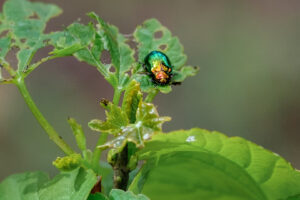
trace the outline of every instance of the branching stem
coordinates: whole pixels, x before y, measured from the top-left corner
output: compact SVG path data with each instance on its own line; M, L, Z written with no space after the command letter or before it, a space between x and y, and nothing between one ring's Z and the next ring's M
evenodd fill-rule
M31 97L27 89L24 81L24 77L21 75L17 75L14 80L14 82L17 86L25 101L33 114L39 123L46 132L51 140L57 145L61 148L60 149L68 155L73 154L74 152L71 148L59 135L49 123L42 114L37 107Z

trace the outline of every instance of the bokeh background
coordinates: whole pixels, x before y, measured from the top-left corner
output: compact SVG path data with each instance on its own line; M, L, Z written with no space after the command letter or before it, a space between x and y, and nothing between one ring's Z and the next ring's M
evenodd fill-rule
M79 20L84 23L89 21L85 14L90 11L94 11L107 21L119 27L122 33L130 33L146 19L156 17L180 39L188 56L188 64L201 66L199 74L186 80L183 85L174 87L173 92L167 95L160 94L156 97L155 102L161 115L172 116L173 120L164 126L165 131L198 127L223 132L230 136L241 136L279 154L291 162L294 167L300 169L300 29L300 0L223 0L219 1L197 0L167 0L163 1L133 0L129 1L117 0L108 1L100 0L41 0L59 5L64 11L62 15L50 21L47 31L60 30L75 21ZM112 99L112 88L101 76L96 69L69 57L51 61L42 65L27 78L28 87L41 111L63 137L75 147L75 143L66 120L68 116L74 117L82 124L87 135L89 145L93 149L98 134L87 129L87 121L96 118L104 119L104 112L98 104L100 98ZM26 106L14 85L0 85L0 180L13 173L40 170L46 171L53 175L58 171L50 164L56 157L63 154L48 138ZM45 49L39 52L39 56L45 55L49 49ZM1 9L5 0L1 0Z

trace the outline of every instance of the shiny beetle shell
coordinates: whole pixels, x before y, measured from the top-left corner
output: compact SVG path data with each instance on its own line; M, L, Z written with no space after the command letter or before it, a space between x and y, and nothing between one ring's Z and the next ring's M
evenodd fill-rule
M152 79L154 83L155 83L159 85L167 85L170 83L172 76L172 68L173 68L169 59L163 52L157 51L152 51L145 57L144 62L144 66L146 71L148 72Z

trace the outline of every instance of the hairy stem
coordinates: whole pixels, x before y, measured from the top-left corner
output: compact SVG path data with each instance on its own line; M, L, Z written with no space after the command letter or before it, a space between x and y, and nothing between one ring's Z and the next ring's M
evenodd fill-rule
M27 89L23 78L22 75L17 75L17 76L14 82L17 86L25 101L33 114L39 123L46 132L51 140L57 145L61 148L60 149L68 155L73 154L74 152L71 148L59 135L49 123L42 114L37 107L31 97Z
M99 165L99 162L101 157L102 149L96 148L99 146L104 144L107 140L108 134L106 133L101 133L101 134L99 138L96 146L93 153L92 160L92 168L98 173L97 169Z
M159 90L157 89L152 90L150 91L145 99L146 104L147 103L151 103L157 94L158 94Z

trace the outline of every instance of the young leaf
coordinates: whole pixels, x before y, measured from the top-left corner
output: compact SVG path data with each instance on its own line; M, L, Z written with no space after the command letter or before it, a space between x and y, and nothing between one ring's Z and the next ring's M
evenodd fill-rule
M134 80L127 86L127 88L125 91L122 106L122 110L126 113L130 123L135 123L136 119L136 115L137 109L139 104L142 99L142 93L140 92L140 88L139 83Z
M129 122L127 117L126 113L122 111L120 107L117 106L110 102L109 102L107 106L108 111L106 111L106 114L107 118L105 122L99 121L101 120L96 120L96 119L89 122L89 124L88 124L91 129L96 131L108 133L112 134L116 134L120 132L122 127L123 127L127 126Z
M134 33L135 40L138 42L139 62L144 64L144 60L148 53L154 50L163 51L169 58L173 67L173 72L174 76L172 79L173 82L182 81L188 76L192 76L196 74L198 68L184 67L186 60L186 56L183 52L183 47L180 43L178 37L173 37L170 31L165 27L160 24L160 22L155 19L150 19L145 21L142 25L137 27ZM156 87L163 93L167 93L171 91L171 86L158 86L153 83L150 77L136 73L133 77L140 82L142 91L148 92L152 89ZM157 38L156 34L158 34L161 33L161 37Z
M114 150L113 155L116 151L117 153L128 143L126 142L131 142L135 144L139 148L144 146L144 141L151 139L152 135L153 135L157 132L162 131L162 124L172 119L169 117L159 117L159 116L155 107L153 104L140 101L138 108L136 112L136 119L135 123L117 127L117 129L109 129L107 130L113 133L118 133L116 137L112 140L103 145L99 146L99 148L105 148L109 147L118 148L117 150ZM93 120L91 125L93 125L95 130L102 128L103 132L105 130L102 126L103 122L99 121L96 123L98 121Z
M95 174L90 170L86 170L79 168L70 172L63 172L56 176L51 180L49 180L49 176L44 173L40 172L33 172L29 173L17 174L10 176L0 183L0 200L15 200L19 199L26 200L63 200L67 199L78 200L82 200L87 199L90 192L94 185L97 181Z
M158 134L153 136L152 140L146 143L146 147L139 154L140 158L147 161L132 183L129 189L138 193L142 192L154 199L217 199L222 197L222 199L248 199L271 200L287 199L300 194L300 172L292 168L290 164L277 155L262 148L244 139L237 137L229 138L222 134L217 132L211 132L200 129L192 129L188 131L179 130L168 134Z
M70 119L69 117L68 122L71 127L72 131L74 135L78 146L80 150L84 152L85 150L86 152L86 139L83 131L81 125L77 123L75 119L71 118Z
M136 120L137 118L136 123L138 127L139 123L141 127L144 127L144 129L150 129L153 131L161 131L162 129L162 125L163 123L171 120L171 118L169 117L159 117L158 113L154 105L150 103L140 102L137 113ZM143 131L144 133L143 138L149 137L145 135L151 133L147 131Z

